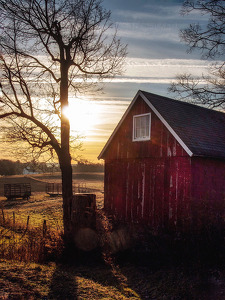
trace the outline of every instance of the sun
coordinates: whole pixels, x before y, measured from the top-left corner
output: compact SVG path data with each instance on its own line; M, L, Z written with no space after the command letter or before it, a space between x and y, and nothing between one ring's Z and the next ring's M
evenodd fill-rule
M69 104L63 111L64 115L68 118L70 122L71 130L72 131L78 132L79 134L83 134L87 135L90 131L94 129L95 125L97 125L99 120L100 107L93 101L81 99L70 99Z

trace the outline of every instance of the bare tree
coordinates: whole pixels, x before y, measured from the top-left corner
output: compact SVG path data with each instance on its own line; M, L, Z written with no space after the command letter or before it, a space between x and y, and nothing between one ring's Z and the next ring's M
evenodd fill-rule
M102 0L0 0L0 23L1 31L0 38L1 84L0 119L7 119L8 124L14 125L10 129L10 139L26 141L32 149L39 149L40 153L48 151L57 153L62 175L64 234L66 239L70 238L71 228L70 222L72 193L72 174L70 144L70 126L68 118L63 114L64 108L68 106L69 95L94 88L96 83L107 77L112 77L120 73L126 52L126 48L117 37L116 29L110 21L110 12L102 8Z
M201 51L203 59L208 59L210 60L219 59L223 61L212 63L208 75L202 75L202 77L195 77L190 74L177 75L177 81L170 86L169 90L178 94L179 98L186 99L192 98L195 103L207 105L212 108L217 107L225 108L225 66L224 62L225 48L225 2L222 0L186 0L183 5L182 10L182 14L188 14L192 12L197 12L204 16L208 16L208 22L206 26L202 26L199 24L190 24L190 26L180 32L181 40L185 42L189 46L188 51L190 52L196 49Z

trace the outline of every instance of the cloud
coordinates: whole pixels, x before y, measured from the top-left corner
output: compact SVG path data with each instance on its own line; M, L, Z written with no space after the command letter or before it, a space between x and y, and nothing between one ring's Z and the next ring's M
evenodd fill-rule
M136 84L141 83L157 83L170 84L172 80L174 80L178 74L183 73L191 73L195 77L200 77L203 73L207 74L211 63L201 60L163 59L153 59L131 58L127 58L125 66L126 70L124 74L113 79L105 79L104 82L113 83L132 83Z
M180 6L165 6L153 5L149 5L147 6L146 6L144 11L140 11L136 10L137 11L125 10L118 10L114 11L114 16L115 14L118 19L121 19L131 23L133 22L144 23L153 23L157 22L161 19L160 23L165 23L169 21L174 23L174 21L178 21L182 18L179 14Z
M157 2L152 0L144 1L115 1L111 4L105 1L109 7L113 7L112 14L112 18L118 25L118 35L122 40L123 42L128 44L128 56L134 56L136 52L136 57L166 58L184 58L188 55L186 52L187 48L185 44L181 43L179 35L180 29L187 28L190 23L194 23L201 22L204 26L207 16L199 16L199 14L192 14L184 16L181 16L180 11L183 1L158 0ZM200 53L194 52L188 57L193 58L200 58Z
M164 41L169 39L171 41L179 41L178 35L178 31L179 29L178 25L173 23L169 25L164 23L137 23L121 22L123 23L119 23L119 28L118 35L124 38L130 38L134 40L137 39L152 41L155 40L162 40Z

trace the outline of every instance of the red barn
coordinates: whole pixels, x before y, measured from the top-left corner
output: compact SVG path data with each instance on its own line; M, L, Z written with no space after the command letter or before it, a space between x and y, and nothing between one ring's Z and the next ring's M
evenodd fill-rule
M193 224L200 226L204 223L213 223L220 220L225 204L225 113L216 111L142 91L138 92L100 154L99 159L105 159L104 205L106 210L114 214L119 218L127 222L146 224L155 230L171 228L186 228Z

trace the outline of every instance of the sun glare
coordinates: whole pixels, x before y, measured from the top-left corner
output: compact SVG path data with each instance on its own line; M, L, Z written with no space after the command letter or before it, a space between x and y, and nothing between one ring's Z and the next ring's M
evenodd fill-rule
M70 122L71 128L71 130L86 135L90 133L90 131L94 129L95 125L97 125L99 120L100 110L100 106L96 104L96 103L89 100L77 99L71 99L69 103L69 106L64 109L63 113L66 115Z

